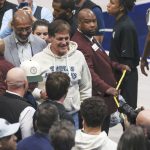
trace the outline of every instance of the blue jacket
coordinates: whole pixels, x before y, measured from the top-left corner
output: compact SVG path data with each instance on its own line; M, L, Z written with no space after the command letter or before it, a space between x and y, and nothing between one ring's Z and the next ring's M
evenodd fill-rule
M17 150L34 150L32 149L37 150L53 150L53 148L47 135L46 135L36 132L35 134L22 140L18 142L17 146Z

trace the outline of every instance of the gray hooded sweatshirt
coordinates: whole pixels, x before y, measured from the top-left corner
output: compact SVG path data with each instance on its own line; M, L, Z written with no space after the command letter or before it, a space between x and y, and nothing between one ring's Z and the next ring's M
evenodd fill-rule
M70 78L71 81L67 96L66 97L64 103L64 105L67 111L78 111L80 108L80 103L85 99L91 97L92 91L91 75L85 59L83 53L78 50L77 49L77 44L74 42L70 41L69 47L69 51L64 55L62 56L58 56L53 53L50 48L50 44L41 52L40 52L32 57L33 60L37 61L41 68L42 75L44 80L43 81L39 86L40 89L44 89L45 85L45 83L48 73L54 72L58 72L60 71L68 74Z
M75 143L75 147L72 148L72 150L117 150L117 144L110 139L109 139L107 135L104 131L97 135L92 135L85 133L81 130L77 130L76 132Z

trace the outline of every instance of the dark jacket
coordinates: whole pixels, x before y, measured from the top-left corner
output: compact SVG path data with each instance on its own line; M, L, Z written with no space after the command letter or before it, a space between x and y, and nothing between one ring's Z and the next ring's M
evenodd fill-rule
M14 67L11 63L6 60L5 60L3 56L0 56L0 95L3 95L5 93L6 89L6 85L5 81L6 77L8 71Z
M74 121L72 117L72 116L67 113L64 106L62 106L64 105L55 101L49 100L47 100L43 103L48 103L52 104L56 106L59 112L60 120L67 120L73 123L74 125Z
M72 36L72 41L73 41L77 42L79 51L82 51L85 57L91 73L92 79L92 95L95 96L101 96L105 98L105 101L108 107L109 114L110 114L116 111L116 107L117 109L115 102L113 98L113 96L108 95L105 93L108 88L113 87L115 88L116 86L116 81L113 73L112 68L115 68L121 71L122 65L119 64L111 61L105 52L99 49L96 51L95 52L93 48L92 50L92 46L93 44L88 38L78 31L77 31L73 37Z
M33 150L31 149L38 150L53 150L53 148L50 142L50 140L48 136L49 135L45 135L41 133L36 132L35 134L22 140L19 142L18 142L17 146L17 150Z
M19 118L21 113L26 107L31 106L31 105L27 103L25 99L17 95L5 92L4 96L0 96L0 118L4 118L11 123L14 123L19 122ZM16 134L16 135L19 141L20 140L22 139L21 134L20 128L19 130Z

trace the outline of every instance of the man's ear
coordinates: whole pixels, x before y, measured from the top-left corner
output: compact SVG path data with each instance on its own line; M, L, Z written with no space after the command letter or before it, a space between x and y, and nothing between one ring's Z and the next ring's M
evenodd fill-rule
M29 84L27 80L24 80L24 87L26 91L28 90L29 86Z

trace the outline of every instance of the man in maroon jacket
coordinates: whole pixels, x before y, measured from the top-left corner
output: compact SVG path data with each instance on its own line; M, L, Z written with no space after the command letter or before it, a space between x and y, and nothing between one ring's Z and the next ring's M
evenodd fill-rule
M78 19L78 30L74 35L72 38L73 41L77 42L78 46L78 49L82 51L85 57L91 73L92 79L92 92L93 96L101 96L105 98L105 101L108 107L108 116L105 120L103 126L103 130L105 130L108 134L110 119L110 114L116 111L117 107L113 98L113 96L117 96L119 92L115 89L116 85L116 81L113 73L112 68L115 69L122 71L125 70L123 69L130 70L130 68L129 67L125 65L119 64L116 62L111 61L105 52L102 47L94 38L95 33L97 26L97 22L96 17L93 12L89 9L83 9L79 12Z
M4 52L5 48L4 41L2 40L0 40L0 95L3 95L5 93L6 89L6 85L5 81L6 77L8 71L14 67L11 63L6 60L5 60L4 56Z

